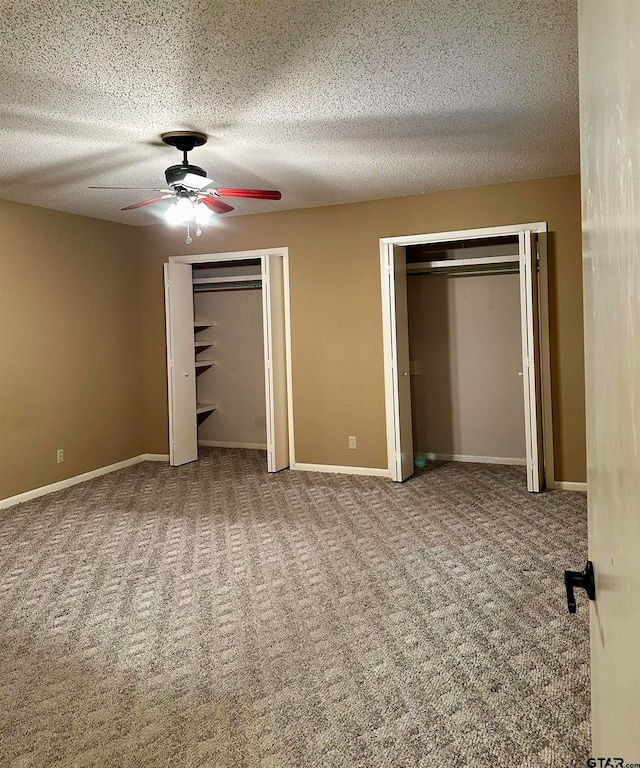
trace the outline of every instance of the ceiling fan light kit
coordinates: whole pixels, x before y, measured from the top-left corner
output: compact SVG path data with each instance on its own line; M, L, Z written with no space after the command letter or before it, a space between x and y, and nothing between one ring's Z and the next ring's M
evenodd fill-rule
M276 190L242 189L236 188L216 188L204 169L188 162L188 152L198 146L204 145L207 140L206 134L193 131L171 131L161 135L162 141L183 153L182 164L169 166L164 172L168 189L153 188L153 191L164 193L156 197L125 207L120 210L132 210L171 198L175 199L163 214L167 222L174 225L187 225L187 244L192 243L191 224L196 223L196 236L201 236L201 227L214 213L219 215L232 211L233 207L224 202L220 197L233 197L253 199L281 200L281 193ZM122 187L89 187L93 189L127 189Z

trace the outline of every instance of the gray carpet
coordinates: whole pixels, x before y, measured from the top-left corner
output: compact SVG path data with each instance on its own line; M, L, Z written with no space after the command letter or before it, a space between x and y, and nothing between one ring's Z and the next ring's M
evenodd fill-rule
M24 768L51 766L99 768L229 766L348 768L584 767L589 751L589 710L587 606L582 598L575 617L566 613L561 570L582 565L586 555L585 495L563 492L528 495L522 468L441 463L401 486L382 479L290 472L268 477L259 451L204 449L200 462L177 469L154 463L141 464L0 513L0 765Z

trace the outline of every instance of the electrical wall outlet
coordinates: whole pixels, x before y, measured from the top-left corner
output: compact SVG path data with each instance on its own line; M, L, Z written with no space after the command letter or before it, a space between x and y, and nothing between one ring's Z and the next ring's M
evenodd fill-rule
M57 452L57 463L63 463L64 461L64 449L58 449Z
M350 449L354 449L354 451L357 447L356 438L356 436L348 436L348 448Z

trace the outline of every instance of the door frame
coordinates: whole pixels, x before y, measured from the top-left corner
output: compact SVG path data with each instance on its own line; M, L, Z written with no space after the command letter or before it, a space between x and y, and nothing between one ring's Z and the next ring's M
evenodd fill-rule
M393 270L394 260L394 246L404 246L501 236L519 236L528 230L537 235L538 247L538 293L540 368L543 434L543 455L545 484L548 489L556 488L555 475L552 404L548 278L548 222L530 223L401 236L379 238L382 310L386 429L389 477L399 482L397 457L399 450L397 440L399 419L397 381L394 370L396 317L395 312L395 301L389 290L389 269Z
M289 258L288 246L262 249L170 256L168 262L174 263L194 265L206 263L237 261L248 259L260 259L261 273L265 277L265 256L277 256L283 258L285 348L286 360L287 410L288 443L290 467L293 468L295 461L292 378L291 345ZM264 278L262 290L268 292L267 303L271 305L271 285L268 281L265 289ZM266 413L267 421L272 419L273 413ZM270 375L265 364L265 376ZM263 328L263 333L266 342L266 329Z

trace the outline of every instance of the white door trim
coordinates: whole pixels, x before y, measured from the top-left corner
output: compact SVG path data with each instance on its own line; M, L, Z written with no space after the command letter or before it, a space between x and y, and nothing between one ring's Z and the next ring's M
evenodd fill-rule
M547 233L547 222L536 222L535 223L521 224L453 231L381 238L380 242L403 246L430 243L445 242L453 240L476 239L488 237L517 235L521 232L529 230L536 233Z
M394 328L394 303L389 291L389 269L393 268L394 259L393 245L403 246L500 236L519 236L522 232L530 231L538 235L539 266L538 285L540 324L540 357L544 443L545 485L550 489L555 487L553 440L552 398L549 331L548 276L547 251L548 227L547 222L529 223L442 232L380 238L380 251L385 397L387 447L389 476L396 481L400 479L397 472L399 448L396 444L398 431L397 395L393 364L394 346L393 340Z
M191 265L211 262L232 261L250 259L261 259L261 272L264 273L265 256L281 256L283 260L285 340L288 417L288 432L290 463L292 467L295 463L294 429L293 416L292 366L291 359L291 321L289 275L289 254L288 247L275 247L269 248L240 251L169 256L168 261L172 263L191 264ZM265 290L270 290L269 284Z
M197 264L210 262L223 261L229 261L261 258L268 254L273 255L277 255L288 258L288 247L276 247L253 250L213 253L186 255L170 256L168 260L175 263Z

